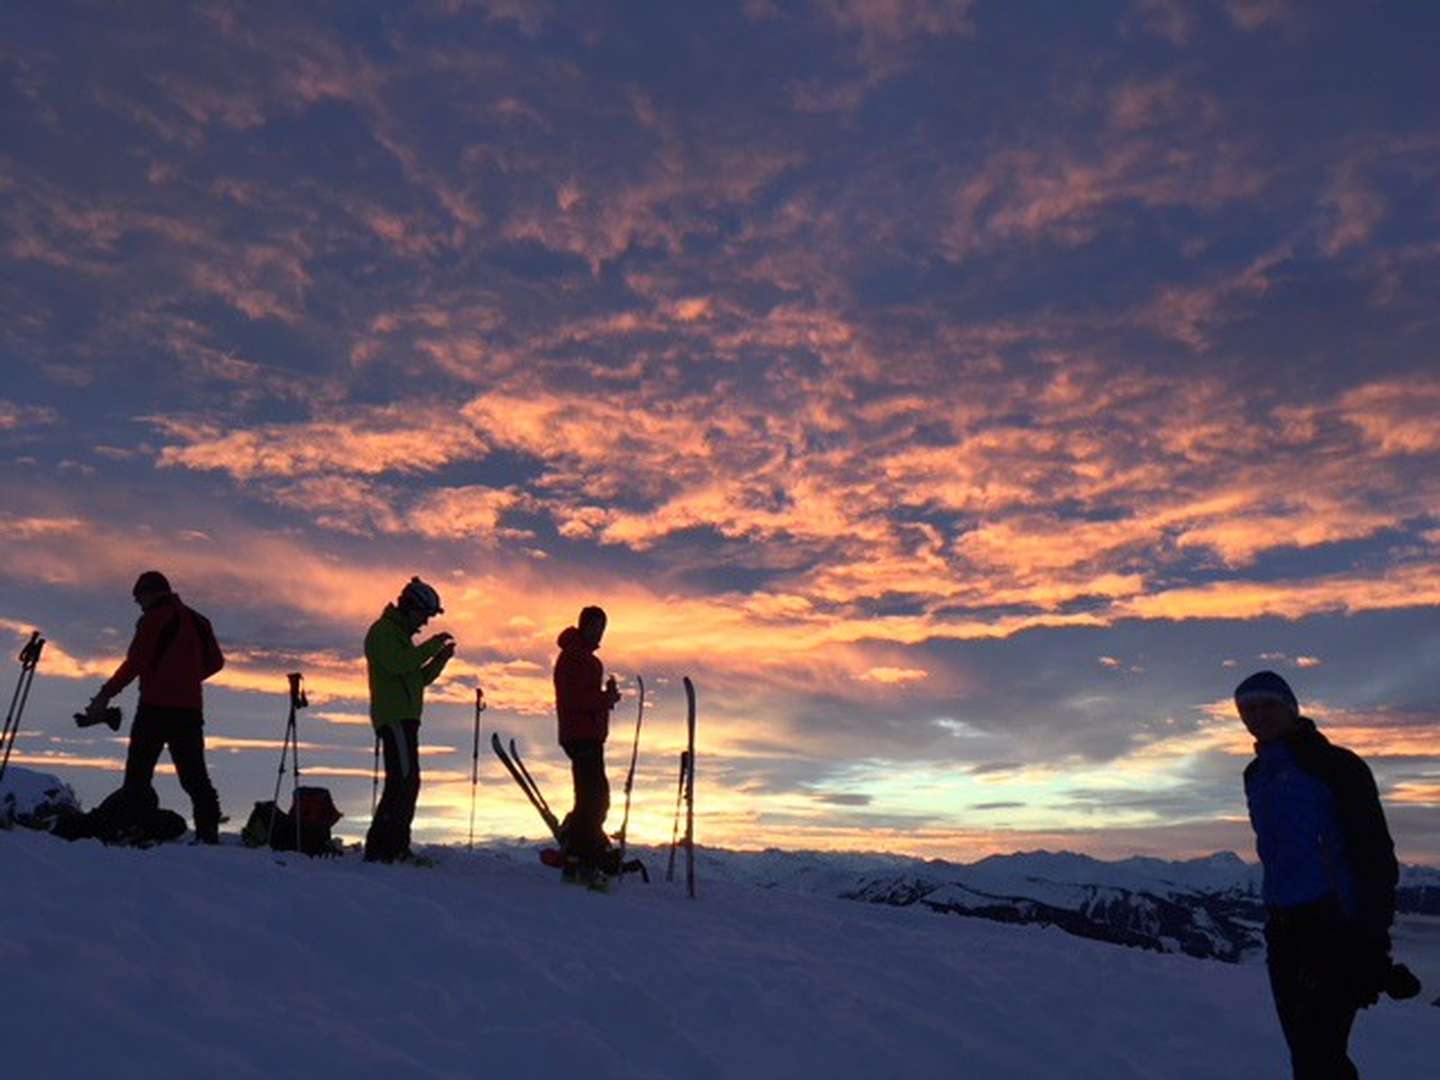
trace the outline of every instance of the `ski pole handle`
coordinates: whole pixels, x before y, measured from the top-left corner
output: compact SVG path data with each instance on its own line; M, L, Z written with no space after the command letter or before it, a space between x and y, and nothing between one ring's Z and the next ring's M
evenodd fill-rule
M46 642L40 635L39 630L33 630L29 640L23 647L18 656L18 660L22 666L33 667L37 665Z
M297 672L286 675L289 682L289 689L291 708L300 709L308 707L308 697L302 686L303 677L302 673Z

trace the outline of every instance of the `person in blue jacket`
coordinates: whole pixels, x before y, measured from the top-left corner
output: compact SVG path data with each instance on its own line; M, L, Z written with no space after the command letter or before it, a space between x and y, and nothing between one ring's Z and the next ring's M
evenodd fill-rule
M1268 970L1277 1013L1290 1053L1295 1080L1351 1080L1359 1075L1348 1054L1348 1040L1358 1010L1375 1003L1389 982L1392 968L1390 930L1394 915L1399 866L1371 771L1355 753L1330 743L1300 711L1294 692L1281 676L1264 670L1245 679L1234 692L1238 714L1256 741L1256 757L1244 771L1244 788L1263 872Z

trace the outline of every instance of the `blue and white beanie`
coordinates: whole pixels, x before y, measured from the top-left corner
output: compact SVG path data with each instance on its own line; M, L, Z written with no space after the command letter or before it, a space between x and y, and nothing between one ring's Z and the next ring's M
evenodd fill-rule
M1238 705L1268 701L1277 701L1285 704L1298 714L1299 710L1297 698L1288 683L1278 674L1268 670L1258 672L1245 679L1235 690L1235 700Z

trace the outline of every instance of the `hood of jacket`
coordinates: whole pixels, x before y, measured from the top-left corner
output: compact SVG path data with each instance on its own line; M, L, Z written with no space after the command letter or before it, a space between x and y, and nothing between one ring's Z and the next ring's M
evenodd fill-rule
M596 647L592 645L586 640L577 627L572 626L562 631L557 640L558 647L564 652L579 652L590 654L596 652Z

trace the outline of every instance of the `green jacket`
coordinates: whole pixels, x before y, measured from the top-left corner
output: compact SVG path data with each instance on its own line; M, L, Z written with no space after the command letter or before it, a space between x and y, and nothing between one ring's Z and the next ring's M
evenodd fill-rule
M423 711L423 688L439 676L439 668L429 663L443 647L442 641L433 640L418 646L414 644L394 605L387 605L383 614L368 630L364 647L369 681L371 722L377 732L386 725L395 725L405 720L419 720Z

